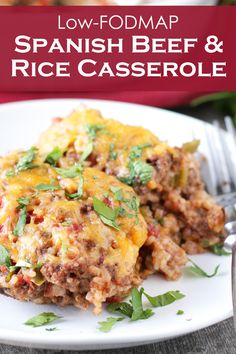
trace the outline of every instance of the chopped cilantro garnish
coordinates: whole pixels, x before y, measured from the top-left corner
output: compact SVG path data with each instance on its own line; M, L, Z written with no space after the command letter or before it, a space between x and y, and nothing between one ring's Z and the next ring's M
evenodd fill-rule
M8 170L6 173L7 178L8 177L15 176L16 174L15 170L14 169L10 169L12 170Z
M73 178L80 175L80 174L82 170L81 164L77 163L71 167L67 168L55 168L56 172L61 176L67 178Z
M23 234L24 228L26 224L26 209L25 207L21 209L20 209L18 221L15 228L14 229L13 233L15 236L19 236Z
M97 132L100 130L101 130L105 127L103 125L95 124L87 124L85 127L86 132L89 137L91 141L95 140Z
M49 328L45 328L46 331L54 331L59 329L56 327L51 327Z
M183 315L184 313L184 311L182 310L178 310L176 313L176 315Z
M139 290L135 288L133 288L131 294L132 299L131 302L133 308L133 312L131 318L132 321L134 321L142 319L146 319L154 315L154 312L150 309L143 309L142 300L143 289Z
M130 171L130 175L129 176L121 177L120 178L121 181L129 185L134 185L136 181L142 183L140 184L145 184L151 180L152 176L154 170L153 167L144 161L140 160L135 160L137 161L130 161L128 165L129 171Z
M129 160L128 167L130 174L127 176L123 176L119 178L122 182L129 185L133 185L137 182L138 183L145 184L151 180L154 169L151 165L142 160L136 160L136 159L141 157L142 151L145 148L152 146L151 144L145 143L147 144L142 144L132 147L129 156Z
M10 258L10 254L8 250L2 245L0 245L0 265L3 265L7 267L8 269L12 264Z
M97 322L99 323L99 330L103 332L109 332L116 323L123 320L125 318L123 317L108 317L106 321Z
M226 251L224 248L224 245L222 244L216 244L212 246L211 247L211 251L215 254L221 256L226 256L231 255L231 253Z
M133 211L138 211L139 206L140 204L139 199L135 196L134 195L131 199L131 200L126 201L126 202L130 209L135 210Z
M98 214L103 223L116 229L119 230L119 226L117 224L115 219L116 217L116 211L113 209L109 207L103 202L95 197L93 197L93 203L94 209Z
M192 262L192 266L188 267L189 270L196 275L199 276L210 278L214 277L217 273L220 266L221 265L217 265L214 270L212 274L209 274L207 273L194 262L190 259L188 259L191 264Z
M143 309L142 298L143 293L143 289L139 290L135 288L133 288L131 292L131 299L130 303L125 302L108 304L107 308L107 312L108 311L112 313L120 313L128 317L133 321L139 320L142 319L146 319L154 315L154 313L150 308L146 309Z
M35 165L32 165L32 163L36 156L38 149L35 147L33 147L25 153L23 157L21 157L16 166L16 171L18 172L24 170L30 169L36 167Z
M52 191L60 189L60 186L59 185L47 184L42 183L40 184L35 187L37 190L46 191Z
M45 159L45 162L48 163L53 166L56 166L57 163L60 158L62 157L63 153L59 147L55 147L47 156Z
M133 160L136 158L137 158L141 157L142 151L144 148L151 147L152 145L148 143L144 144L142 144L132 147L129 156L130 159Z
M130 167L130 170L132 170L131 174L133 173L135 178L139 180L142 184L146 184L147 182L151 180L153 172L153 167L145 162L140 160L136 161L134 161Z
M111 185L110 189L114 194L115 199L118 201L123 201L126 199L124 199L122 191L120 187L112 186Z
M118 152L115 152L114 149L115 146L112 142L109 147L109 156L110 160L116 160L118 156Z
M149 301L153 307L160 307L168 305L172 303L177 300L181 299L186 296L178 291L171 291L164 293L164 294L153 297L149 295L143 290L143 293Z
M114 194L115 200L122 202L124 202L128 207L130 209L136 212L135 213L134 215L126 212L124 208L117 208L117 215L131 217L129 218L136 217L136 221L138 222L138 213L140 202L139 204L139 199L135 196L134 196L130 199L128 199L124 198L122 191L119 187L113 186L111 186L110 189ZM123 214L123 215L120 214L124 213Z
M184 295L178 291L170 291L164 294L153 297L149 295L145 292L143 288L139 290L137 288L133 288L131 292L131 300L128 302L112 303L107 306L107 311L114 314L121 314L131 319L131 321L142 320L147 319L154 314L153 309L149 308L144 309L143 307L142 296L145 295L149 301L152 306L155 307L165 306L171 303L184 297ZM181 314L184 312L180 309L177 314Z
M118 303L114 302L116 303L112 303L108 305L107 306L107 311L111 313L119 313L124 315L130 318L132 317L133 309L132 305L130 303L124 302Z
M116 215L119 216L126 216L127 214L126 210L124 208L120 207L119 207L115 209L116 211Z
M42 326L46 324L51 323L60 318L62 317L60 316L59 316L52 312L43 312L38 315L31 318L24 323L26 325L32 326L33 327L37 327Z
M70 199L74 199L72 200L79 199L83 196L83 190L84 180L82 174L80 176L80 180L78 186L77 193L71 194L66 194L66 196Z
M18 199L19 206L18 207L19 211L20 209L18 220L16 225L13 231L13 234L16 236L20 236L23 234L24 228L26 224L27 212L27 207L30 201L29 197L22 197Z
M7 177L13 176L17 174L21 171L31 169L38 167L39 166L35 165L32 163L36 156L38 149L35 147L31 147L19 160L14 169L7 171L6 176L9 176Z
M93 150L93 143L91 143L93 142L89 143L84 151L80 157L80 158L79 162L82 163L85 161L92 152Z
M135 212L136 222L137 224L138 222L138 213L140 204L139 199L135 196L133 196L131 200L126 201L127 206Z
M111 186L110 189L114 194L119 191L121 191L121 188L117 186Z
M110 219L108 219L105 217L101 215L99 215L102 222L107 225L114 228L114 229L119 230L120 230L120 229L116 222Z
M19 208L21 208L28 205L30 201L30 198L28 197L21 197L17 200L19 204Z

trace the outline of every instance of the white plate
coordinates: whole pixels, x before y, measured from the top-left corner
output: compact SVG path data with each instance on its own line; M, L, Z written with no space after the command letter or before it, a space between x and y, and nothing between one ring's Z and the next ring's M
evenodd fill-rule
M159 341L189 333L213 324L230 317L232 313L230 277L230 257L221 257L209 254L191 257L195 261L207 271L211 272L216 265L220 263L220 270L219 275L213 278L199 278L185 274L178 282L166 281L159 276L151 277L143 283L147 292L154 295L161 294L170 290L179 290L184 293L186 297L168 306L154 310L156 315L147 320L134 322L124 321L119 323L108 333L103 333L98 330L98 321L105 320L108 314L104 311L99 317L95 317L90 311L84 312L72 307L60 308L55 306L37 305L30 303L22 303L0 294L0 341L4 343L27 346L62 349L94 349L130 346ZM49 126L51 118L68 114L82 102L88 106L100 109L105 117L113 117L125 123L147 127L162 139L168 140L172 144L180 144L184 141L188 141L195 137L202 136L202 132L206 123L173 112L145 106L110 101L90 100L41 100L7 104L0 105L0 155L14 148L27 148L36 142L40 132ZM52 332L45 331L45 327L31 328L22 324L29 318L43 311L52 311L64 317L54 325L60 329ZM177 316L176 313L179 309L184 310L184 315Z

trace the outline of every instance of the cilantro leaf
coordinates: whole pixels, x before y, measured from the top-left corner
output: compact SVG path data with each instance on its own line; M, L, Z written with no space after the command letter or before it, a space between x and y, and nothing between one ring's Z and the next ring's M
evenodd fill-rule
M112 186L111 185L110 189L112 192L113 194L114 192L114 196L117 201L125 201L124 197L123 196L122 189L120 187Z
M116 160L118 156L118 152L115 152L114 149L115 146L112 142L109 147L109 156L110 160Z
M32 163L36 156L38 149L35 147L31 147L19 160L14 169L7 171L6 174L7 177L14 176L20 172L21 171L31 169L38 167L39 166L35 165Z
M126 316L131 318L132 317L133 309L132 305L126 302L116 303L115 301L115 303L108 304L106 308L108 312L113 313L120 313Z
M130 218L132 218L135 216L132 214L127 213L125 209L122 207L118 207L114 210L116 211L116 216L120 216L122 217L126 216Z
M95 140L97 132L100 130L101 130L105 127L103 125L95 124L88 124L85 126L85 130L91 141Z
M79 162L82 163L85 161L92 152L93 150L93 143L89 143L84 151L80 157L80 158Z
M5 247L0 244L0 265L3 265L7 267L8 269L12 264L10 258L10 254L8 250Z
M103 223L116 229L119 230L119 226L116 223L116 219L115 221L116 215L116 211L113 209L109 207L103 202L97 198L95 197L93 197L93 205L94 209L98 214Z
M118 201L124 202L128 207L130 209L136 212L135 213L134 215L127 213L125 209L121 207L120 208L116 208L116 211L117 215L122 216L126 216L130 218L135 217L136 217L136 223L138 223L138 214L140 203L139 199L135 196L134 196L130 199L128 199L124 198L122 191L119 187L113 186L111 186L110 189L114 194L115 199Z
M117 221L111 220L101 215L99 215L102 222L107 225L114 228L114 229L119 230L121 229L119 227L116 222Z
M135 178L138 178L142 184L145 184L151 180L152 176L154 170L152 166L143 161L139 160L138 161L134 161L132 164L132 170L133 168Z
M6 177L9 177L17 175L16 174L15 170L13 169L6 171Z
M129 157L132 161L133 159L141 157L142 151L144 148L151 147L152 145L148 143L144 143L146 144L142 144L132 147L129 156Z
M134 321L142 319L146 319L154 315L154 312L150 309L143 309L142 300L143 289L139 290L137 288L133 288L131 292L131 301L133 309L133 314L132 312L131 320Z
M63 153L59 147L55 147L46 157L44 162L48 163L53 166L56 166L57 163L60 158L62 157Z
M65 178L73 178L80 175L82 168L80 164L77 163L71 167L66 169L67 168L55 168L55 171L61 176Z
M36 154L38 150L36 147L33 147L25 153L19 160L16 166L16 171L17 173L24 170L30 169L35 167L37 166L32 164L32 163L36 156Z
M186 296L178 291L170 291L165 293L161 295L156 295L158 296L153 297L149 295L143 290L143 292L146 297L149 301L153 307L160 307L168 305L172 303L177 300L181 299Z
M52 191L60 189L60 186L58 185L46 184L42 183L38 185L35 188L42 191Z
M28 205L30 201L29 197L22 197L18 199L19 206L18 207L20 210L18 220L16 225L13 231L13 234L16 236L20 236L23 234L24 228L26 224L27 214L27 205Z
M220 264L217 265L214 270L212 274L209 274L207 273L194 262L190 259L188 259L190 263L192 263L193 266L188 267L189 270L193 273L198 276L210 278L214 277L217 273L220 266Z
M183 315L184 313L184 311L182 310L178 310L176 313L176 315Z
M25 206L24 208L21 209L19 213L18 221L14 229L13 234L16 236L21 236L23 234L24 228L26 224L27 215Z
M22 208L28 205L30 201L30 198L28 197L21 197L17 200L19 204L19 208Z
M106 321L104 321L98 322L100 326L99 325L99 330L103 332L109 332L116 323L123 320L125 318L123 317L108 317Z
M27 325L34 327L37 327L42 326L49 323L53 322L58 319L62 317L60 316L59 316L52 312L44 312L37 315L35 316L26 321L24 324Z
M111 313L119 313L129 318L133 321L147 319L153 315L154 315L154 313L151 308L143 309L142 301L143 289L139 290L137 288L133 288L131 292L131 298L130 303L125 302L117 303L112 303L107 306L107 311Z
M97 198L95 197L93 197L93 203L95 211L99 214L111 220L115 218L115 210L106 205L106 204Z
M164 294L153 297L146 293L142 287L139 291L137 288L133 288L131 292L131 298L130 303L125 302L117 303L117 302L107 305L107 311L111 313L117 314L121 314L131 319L131 321L142 320L147 319L154 315L153 309L149 308L144 309L143 307L142 296L145 295L149 301L152 306L155 307L165 306L171 303L184 297L184 295L178 291L170 291ZM184 313L181 309L176 314L182 314Z
M137 181L141 183L141 184L145 184L151 180L154 169L153 167L144 161L140 160L135 160L137 161L130 161L128 165L128 167L130 171L130 175L128 176L120 177L119 179L124 183L129 185L133 185Z
M80 181L78 185L77 193L71 194L66 194L66 196L70 199L80 199L83 195L83 191L84 179L82 175L80 175Z
M46 331L54 331L59 329L56 327L51 327L49 328L45 328Z
M133 196L131 200L129 200L125 201L128 207L134 211L135 213L136 221L136 225L138 222L138 214L140 203L139 199L135 196Z
M231 253L226 251L225 252L224 245L222 244L216 244L212 246L211 247L211 251L215 254L221 256L226 256L231 255Z

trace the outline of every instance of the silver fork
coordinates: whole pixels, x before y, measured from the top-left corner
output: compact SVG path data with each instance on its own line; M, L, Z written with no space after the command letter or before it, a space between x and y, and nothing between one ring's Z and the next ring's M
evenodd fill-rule
M225 230L228 236L224 242L224 246L227 251L232 251L232 269L231 273L232 283L232 298L233 302L234 324L236 330L236 132L231 118L226 116L224 120L225 126L225 130L222 129L218 121L213 121L213 127L210 125L206 127L205 135L207 143L205 145L206 152L209 158L202 161L201 166L203 178L209 193L214 196L217 203L224 207L226 218Z

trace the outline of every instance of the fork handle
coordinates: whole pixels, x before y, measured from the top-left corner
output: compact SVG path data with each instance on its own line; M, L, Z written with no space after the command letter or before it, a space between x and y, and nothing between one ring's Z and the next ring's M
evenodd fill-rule
M233 301L234 325L235 331L236 329L236 240L232 246L232 271L231 275L232 281L232 301Z

